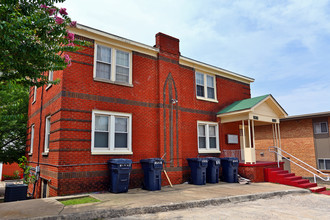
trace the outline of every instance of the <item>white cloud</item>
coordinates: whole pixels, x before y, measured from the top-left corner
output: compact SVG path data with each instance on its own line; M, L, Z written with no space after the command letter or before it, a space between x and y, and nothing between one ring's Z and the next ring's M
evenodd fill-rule
M330 68L329 56L330 46L330 0L284 0L278 1L242 0L207 0L203 1L191 0L124 0L120 1L116 0L67 0L64 4L73 19L80 23L153 46L155 42L154 36L158 31L171 35L180 39L180 47L182 55L230 70L256 79L253 88L252 94L267 93L277 94L284 103L290 113L294 112L300 114L319 111L322 106L326 106L330 111L330 106L324 105L324 101L318 99L317 95L323 92L323 100L329 99L329 91L325 82L330 82L330 76L327 72ZM299 94L301 91L305 94L304 98L309 98L313 105L305 108L297 107L306 103ZM319 78L324 79L319 86Z

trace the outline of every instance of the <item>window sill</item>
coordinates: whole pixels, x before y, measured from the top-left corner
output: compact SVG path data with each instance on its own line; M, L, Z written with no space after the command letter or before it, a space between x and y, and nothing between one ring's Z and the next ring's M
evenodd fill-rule
M45 90L47 91L48 89L52 87L52 84L49 84L46 88Z
M36 101L35 99L32 103L32 106Z
M113 84L122 86L133 87L133 85L128 83L123 82L119 82L105 79L95 78L94 77L94 81L103 82Z
M32 153L28 153L28 156L32 156Z
M200 149L199 148L198 153L203 154L209 154L211 153L218 154L222 152L219 150L202 150Z
M92 151L91 154L94 155L133 155L133 152L128 151L124 152L118 152L102 151Z
M214 99L212 99L201 97L196 96L196 97L198 100L207 101L211 102L218 103L218 100Z
M48 156L49 152L44 152L43 151L42 156Z

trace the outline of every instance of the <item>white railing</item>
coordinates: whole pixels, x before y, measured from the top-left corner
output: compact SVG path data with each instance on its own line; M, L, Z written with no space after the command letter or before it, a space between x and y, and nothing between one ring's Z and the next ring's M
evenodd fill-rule
M281 157L291 162L308 172L314 175L314 181L316 184L316 177L317 177L324 181L330 181L330 177L329 174L326 174L317 169L301 160L298 158L279 148L275 146L271 146L270 148L269 146L269 152L273 152L273 153L277 154L278 158ZM304 165L308 167L308 168L305 167L290 159L291 158L293 158L298 161ZM290 158L283 156L282 152L283 152L289 156ZM323 175L325 177L320 176L319 174ZM278 165L279 167L279 162Z

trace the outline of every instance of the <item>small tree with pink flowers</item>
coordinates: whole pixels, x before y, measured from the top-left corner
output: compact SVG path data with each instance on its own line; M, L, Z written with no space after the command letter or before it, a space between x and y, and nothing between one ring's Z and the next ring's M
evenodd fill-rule
M67 52L75 51L80 49L75 45L84 45L85 43L75 39L74 34L68 31L67 26L76 27L76 22L71 20L66 9L57 7L53 4L63 2L66 0L1 0L0 6L0 85L3 85L12 80L19 84L31 86L39 86L50 83L45 73L47 71L51 71L62 70L71 65L71 60Z

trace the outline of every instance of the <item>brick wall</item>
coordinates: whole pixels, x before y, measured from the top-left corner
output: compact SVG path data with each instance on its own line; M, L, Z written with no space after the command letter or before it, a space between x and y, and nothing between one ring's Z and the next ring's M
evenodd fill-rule
M195 72L193 68L185 66L179 64L179 40L163 34L157 34L157 47L161 49L157 58L134 51L132 59L133 63L133 87L118 85L93 80L93 67L94 45L89 46L78 52L70 54L72 58L72 65L63 71L55 72L54 78L60 78L61 82L44 91L41 132L39 139L41 95L42 88L38 89L37 101L29 108L29 134L31 125L35 124L35 137L34 148L36 150L40 139L39 160L37 150L28 158L34 167L39 161L41 168L41 177L51 180L49 187L50 196L62 195L86 192L107 190L109 186L109 175L106 163L110 158L125 158L132 159L133 165L130 187L140 187L143 175L139 161L146 158L160 157L166 153L166 162L168 174L173 184L177 184L187 181L190 174L186 158L198 156L197 142L197 120L217 122L216 112L232 102L250 97L250 85L217 76L216 80L218 103L196 100L195 81ZM128 113L132 113L132 145L133 155L91 155L91 127L92 113L94 109ZM168 98L164 101L163 96L165 82L170 79L174 82L172 92L177 94L178 103L174 107L173 150L171 151L167 141L170 137L169 131L170 127L169 121L164 119L164 112L168 118L170 111L170 104ZM237 123L223 125L219 124L221 149L239 149L239 146L227 146L225 139L225 133L239 134ZM44 140L44 124L46 115L51 115L51 131L49 151L48 155L42 155ZM163 185L168 185L166 178L162 175ZM37 195L40 195L41 187L39 183ZM169 89L165 88L165 93L169 94ZM31 101L33 91L31 87ZM219 156L219 154L214 154L210 156Z
M317 168L315 153L313 133L313 128L312 119L301 119L299 120L281 121L280 125L280 129L281 141L282 149L305 162L313 167ZM273 137L272 130L271 126L255 126L255 132L256 150L260 150L262 149L266 152L268 152L268 147L273 145ZM296 175L310 178L311 174L292 163L291 164L291 172L296 173ZM270 160L274 160L274 154L266 154L270 156Z

